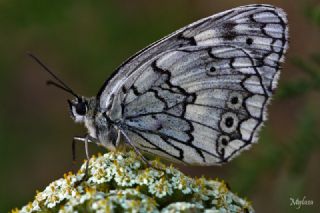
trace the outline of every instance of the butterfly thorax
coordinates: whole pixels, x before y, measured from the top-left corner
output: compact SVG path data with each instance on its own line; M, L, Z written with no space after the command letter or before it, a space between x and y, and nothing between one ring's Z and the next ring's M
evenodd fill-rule
M92 97L87 99L88 106L88 110L85 116L84 122L86 129L87 127L88 133L89 135L94 138L97 138L97 134L94 122L95 111L96 107L96 101L95 97Z

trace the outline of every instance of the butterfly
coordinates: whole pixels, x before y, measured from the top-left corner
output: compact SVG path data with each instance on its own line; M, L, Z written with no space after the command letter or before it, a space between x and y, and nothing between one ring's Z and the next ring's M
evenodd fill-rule
M123 145L132 147L144 160L143 153L148 153L174 161L188 164L205 166L222 164L229 161L257 141L258 132L266 119L266 110L273 93L276 89L280 71L280 64L284 59L284 55L288 47L288 28L286 14L282 9L269 5L246 5L222 12L200 20L186 26L152 44L135 54L118 67L112 76L108 78L95 97L87 98L78 95L34 56L30 55L41 64L57 80L48 82L72 94L76 99L68 100L71 115L75 122L84 123L88 130L87 136L74 138L81 141L97 143L112 151Z

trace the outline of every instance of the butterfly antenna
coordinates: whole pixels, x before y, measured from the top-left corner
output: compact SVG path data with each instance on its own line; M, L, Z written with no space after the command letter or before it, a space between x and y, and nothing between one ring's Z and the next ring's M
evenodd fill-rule
M49 80L45 83L47 83L47 85L52 85L57 87L58 88L71 94L77 98L80 99L80 97L65 83L49 69L40 59L33 54L29 52L27 52L27 56L28 55L34 60L47 72L58 82L51 81L53 80Z

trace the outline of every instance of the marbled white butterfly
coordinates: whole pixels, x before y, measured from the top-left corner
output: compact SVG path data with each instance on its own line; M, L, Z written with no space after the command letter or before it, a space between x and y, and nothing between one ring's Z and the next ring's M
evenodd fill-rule
M284 58L284 54L288 46L288 30L286 14L281 9L268 5L250 5L239 7L202 19L183 28L152 44L125 61L103 85L96 97L88 98L79 96L75 93L36 58L32 55L56 80L48 82L76 96L75 100L68 101L73 119L77 122L84 123L88 130L88 134L85 138L74 137L78 140L100 144L111 150L115 150L122 144L130 145L145 160L141 153L145 152L164 157L170 160L195 165L212 165L227 162L257 141L257 135L259 130L266 118L266 109L278 81L280 65Z

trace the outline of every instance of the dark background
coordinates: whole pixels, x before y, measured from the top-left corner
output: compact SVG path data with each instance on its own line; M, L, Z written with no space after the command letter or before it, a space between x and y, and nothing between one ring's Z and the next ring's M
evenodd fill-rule
M230 8L251 3L269 3L281 7L288 13L290 30L290 46L282 73L278 91L269 109L269 118L260 135L260 142L228 164L221 167L191 168L183 167L183 171L193 176L203 176L222 179L228 182L234 192L251 200L256 212L294 212L299 211L290 205L290 198L313 200L313 206L302 206L300 212L319 212L320 206L320 128L320 1L268 0L264 1L180 0L167 0L155 1L145 0L81 1L58 0L54 1L40 0L35 1L1 0L0 5L0 93L1 97L0 118L0 213L15 207L20 207L33 199L36 190L43 190L46 185L71 170L76 171L84 156L83 146L78 146L79 161L77 165L73 165L71 159L71 139L73 135L83 135L85 131L84 127L74 124L69 117L66 99L70 98L67 94L45 85L48 75L24 53L28 51L35 53L62 77L77 92L86 96L95 96L104 81L120 63L140 49L183 26L199 19ZM91 153L97 152L97 148L91 147Z

